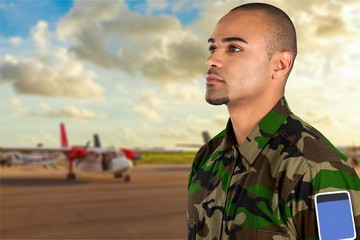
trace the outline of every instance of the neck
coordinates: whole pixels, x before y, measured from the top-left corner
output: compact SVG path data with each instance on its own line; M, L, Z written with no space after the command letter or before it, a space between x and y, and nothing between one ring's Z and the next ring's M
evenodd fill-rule
M263 117L272 109L282 96L277 97L273 97L269 99L262 99L243 101L240 103L227 106L228 108L229 115L231 119L238 146L244 142L246 138L251 132L258 124Z

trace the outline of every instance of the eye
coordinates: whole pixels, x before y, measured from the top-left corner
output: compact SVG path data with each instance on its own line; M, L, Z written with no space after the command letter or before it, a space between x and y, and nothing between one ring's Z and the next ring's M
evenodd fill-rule
M213 45L210 45L208 49L209 53L212 54L213 54L216 49L217 48Z
M232 46L229 46L228 50L231 52L240 52L243 50L241 48L234 46L230 45Z

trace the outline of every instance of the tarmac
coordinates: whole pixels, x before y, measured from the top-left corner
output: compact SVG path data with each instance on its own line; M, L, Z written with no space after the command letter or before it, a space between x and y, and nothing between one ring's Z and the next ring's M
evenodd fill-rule
M110 174L93 174L77 172L77 179L73 181L65 179L66 175L66 169L51 169L20 167L2 168L0 174L1 183L0 194L0 239L153 239L186 239L186 223L187 179L190 167L186 165L139 165L134 168L131 174L131 180L128 184L121 179L116 179Z

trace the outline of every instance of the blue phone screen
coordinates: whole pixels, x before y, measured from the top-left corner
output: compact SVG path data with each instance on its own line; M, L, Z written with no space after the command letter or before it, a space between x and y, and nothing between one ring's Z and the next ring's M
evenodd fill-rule
M319 219L319 228L321 239L325 240L338 239L350 238L354 238L354 229L352 216L351 211L351 206L348 198L347 200L326 201L322 202L318 202L318 210L317 214Z

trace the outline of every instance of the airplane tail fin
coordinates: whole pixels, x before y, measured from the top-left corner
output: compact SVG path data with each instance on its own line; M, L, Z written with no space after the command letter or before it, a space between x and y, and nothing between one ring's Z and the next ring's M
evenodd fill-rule
M12 152L11 154L11 158L13 162L21 162L21 155L17 152Z
M65 125L62 123L60 123L60 137L61 147L68 147L68 141L66 132Z
M94 134L93 138L94 136L94 145L95 147L99 147L100 149L101 146L100 139L98 135L99 134Z
M210 135L208 131L203 131L202 133L203 139L205 144L209 142L211 139Z
M177 144L177 146L182 147L201 148L199 147L201 147L205 144L207 144L211 139L210 133L207 131L203 131L202 134L203 139L204 143L202 144L186 144L188 143L182 144Z

